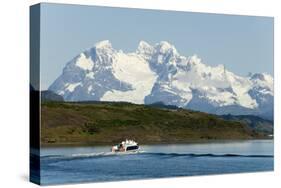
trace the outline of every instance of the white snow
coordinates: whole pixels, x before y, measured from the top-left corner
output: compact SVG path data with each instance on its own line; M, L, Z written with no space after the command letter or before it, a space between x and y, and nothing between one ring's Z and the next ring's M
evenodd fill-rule
M58 94L62 96L66 93L62 90L61 90L57 92L59 93Z
M272 95L273 95L273 89L274 91L273 84L273 77L270 75L266 73L262 73L260 74L256 74L252 75L252 78L251 76L250 80L254 86L260 86L258 87L268 88Z
M113 72L115 77L122 82L125 82L133 86L133 90L123 92L119 90L112 90L105 93L101 100L106 101L125 101L134 103L139 104L144 104L144 98L150 93L153 86L157 77L157 76L150 68L148 63L140 56L133 54L118 53L115 57L115 60L113 64Z
M73 92L77 86L83 85L79 82L77 83L72 83L74 84L67 83L65 86L66 90L70 91L68 92Z
M237 103L244 107L253 109L257 107L257 104L255 100L251 98L248 92L251 87L251 83L247 79L237 76L230 72L225 69L224 65L220 65L213 67L203 64L201 59L196 56L198 55L194 55L187 59L187 66L191 66L191 70L180 69L174 77L174 83L178 89L183 88L189 88L197 89L204 93L204 97L211 101L216 103L219 106L223 106L232 105ZM232 88L234 92L233 94L227 90L228 88Z
M91 57L87 58L84 53L81 53L79 57L76 62L76 66L77 66L84 70L92 70L94 64L92 60L91 61Z
M92 79L94 78L94 72L90 72L86 74L86 77Z
M139 104L143 104L145 96L151 96L155 98L155 101L168 99L171 104L175 104L182 107L186 106L194 96L193 90L200 91L197 97L208 101L215 106L239 105L251 109L256 109L260 107L257 101L262 100L268 100L268 95L273 96L273 79L271 75L264 73L253 74L247 77L239 76L231 72L223 65L209 66L202 61L197 55L187 56L181 56L173 45L165 41L153 45L141 40L135 53L125 53L121 50L117 50L113 49L111 44L107 39L96 44L91 50L96 50L96 53L90 54L91 51L83 52L73 63L80 68L77 75L81 75L82 82L62 84L57 90L57 93L64 95L74 92L77 86L85 87L81 92L85 92L85 94L91 97L96 95L94 89L97 85L106 92L99 100L106 101L125 101ZM160 85L156 92L162 92L164 96L156 96L152 89L155 84ZM108 73L113 74L113 82L107 82L109 78ZM256 98L250 96L249 91L257 92ZM133 89L128 90L127 84ZM169 98L165 97L166 93ZM95 58L95 62L91 61ZM81 74L81 70L85 71Z
M155 45L155 48L162 54L164 54L168 52L168 51L172 51L176 53L177 53L177 51L175 47L168 42L166 41L161 41L161 42Z
M244 107L250 108L253 109L257 107L258 105L255 99L252 99L248 92L252 87L251 83L248 80L238 76L235 76L233 75L234 78L237 78L232 80L232 86L233 90L236 94L237 99L238 99L237 103Z
M154 50L153 46L152 46L146 42L144 41L140 41L137 49L137 53L143 53L152 52Z
M105 40L101 41L95 44L95 47L98 48L112 48L112 46L109 40Z
M88 92L89 94L92 90L92 86L91 84L88 88Z
M136 51L136 55L137 54L141 56L147 61L149 61L151 58L155 50L153 46L152 46L146 42L144 41L140 41L138 47Z

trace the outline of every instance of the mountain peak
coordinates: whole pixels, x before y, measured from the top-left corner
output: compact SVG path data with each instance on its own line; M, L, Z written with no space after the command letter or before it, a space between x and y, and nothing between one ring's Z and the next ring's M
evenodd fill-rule
M197 54L195 54L193 55L188 58L188 62L189 62L195 65L197 64L201 64L201 60L202 62L201 58L199 58Z
M137 50L132 53L127 53L113 49L111 44L108 40L104 40L95 44L93 48L85 51L71 60L65 67L61 76L55 80L49 88L56 93L62 95L66 101L81 101L86 100L105 101L122 101L131 102L139 104L148 104L160 101L167 105L173 105L207 112L222 113L218 109L222 107L228 108L228 113L240 113L242 109L247 109L247 113L259 114L262 113L272 115L273 87L273 76L263 73L253 74L246 77L239 76L225 69L224 65L214 66L210 66L204 63L197 55L189 56L181 56L173 45L165 41L152 45L144 41L140 41Z
M153 47L151 45L144 41L140 41L137 49L137 53L143 53L141 54L146 53L151 53L153 51Z
M161 42L156 44L155 47L156 50L163 54L169 52L174 52L172 53L177 54L177 50L176 49L173 45L166 41L161 41Z
M256 73L252 75L251 78L254 79L264 80L264 75L261 73Z
M105 40L101 41L95 44L95 47L98 49L112 48L112 45L109 40Z
M147 48L152 47L150 44L145 41L141 40L139 43L138 48Z
M265 81L273 80L272 76L266 73L256 73L250 76L251 81L252 80L256 80Z

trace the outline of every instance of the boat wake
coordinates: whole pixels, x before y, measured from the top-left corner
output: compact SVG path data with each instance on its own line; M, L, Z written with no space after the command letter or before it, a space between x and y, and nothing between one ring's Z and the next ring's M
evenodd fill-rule
M272 159L273 155L251 155L235 154L214 154L208 153L204 154L190 153L148 153L151 154L160 156L164 156L179 157L260 157L262 158L267 157L271 157Z
M163 157L161 158L184 157L191 158L198 157L196 158L203 157L221 157L225 158L228 157L232 157L255 158L272 158L275 156L271 155L254 155L234 154L216 154L208 153L204 154L190 153L163 153L159 152L157 153L153 152L139 151L135 151L133 152L109 152L89 153L76 154L68 155L49 155L41 156L41 159L66 159L70 160L87 158L91 158L112 157L120 156L135 155L140 155L144 157Z

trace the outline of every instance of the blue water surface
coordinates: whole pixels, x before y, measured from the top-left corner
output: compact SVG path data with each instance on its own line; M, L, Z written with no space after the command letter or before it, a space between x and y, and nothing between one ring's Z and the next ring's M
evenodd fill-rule
M86 147L69 147L45 148L41 150L41 184L55 184L74 183L89 182L112 181L155 178L187 176L249 172L272 171L274 162L273 151L273 140L251 140L249 141L225 141L209 143L180 144L158 145L147 145L141 146L141 150L139 153L127 154L114 154L109 151L112 146Z

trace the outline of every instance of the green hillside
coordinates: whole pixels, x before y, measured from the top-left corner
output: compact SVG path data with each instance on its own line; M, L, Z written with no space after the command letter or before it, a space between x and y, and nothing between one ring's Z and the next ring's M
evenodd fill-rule
M273 133L274 128L273 125L273 121L267 120L257 116L249 115L238 115L236 116L228 114L229 115L225 115L219 116L222 118L226 120L237 121L247 124L249 127L249 128L253 129L258 132L261 133L267 134L268 135L272 135Z
M98 102L71 103L63 102L43 102L41 110L41 140L42 145L87 145L108 144L117 143L127 138L134 139L141 144L148 143L172 143L191 142L224 139L243 139L264 138L264 135L253 130L241 122L224 120L214 115L182 109L168 109L150 106L132 104L128 103Z

